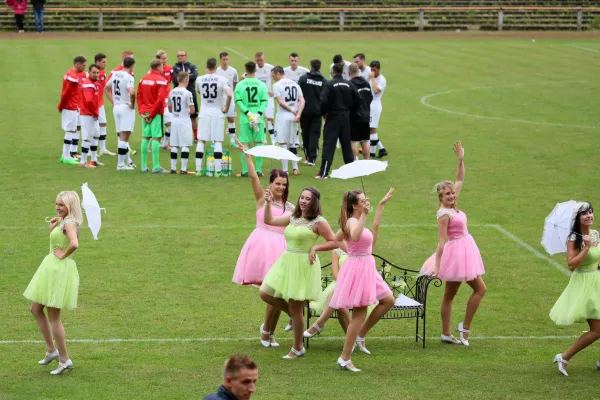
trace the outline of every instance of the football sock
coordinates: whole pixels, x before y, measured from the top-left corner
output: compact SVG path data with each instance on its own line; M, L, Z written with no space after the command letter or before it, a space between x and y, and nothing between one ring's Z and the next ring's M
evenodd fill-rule
M118 143L118 166L120 167L124 166L125 160L127 157L128 148L127 147L127 142L119 140Z
M194 140L197 140L197 129L193 129L193 134Z
M143 169L147 169L148 148L149 144L149 140L145 138L141 140L141 150L140 148L141 156L141 168Z
M63 143L62 157L65 159L71 159L70 150L72 142L72 133L70 132L65 132Z
M269 133L271 140L271 144L274 145L275 145L276 141L276 137L275 130L271 128L269 129Z
M196 171L199 172L202 170L202 162L204 154L204 142L198 142L196 149Z
M87 161L87 158L90 146L90 142L86 140L84 140L82 144L82 152L80 162L80 164L85 165Z
M181 170L183 171L187 171L187 167L189 158L189 147L185 146L183 148L182 146L181 157Z
M90 151L91 149L91 161L93 162L97 162L97 157L98 143L98 139L94 138L93 138L91 142Z
M383 150L384 148L384 146L381 141L378 141L377 148L377 150Z
M165 134L162 140L162 147L166 148L168 146L170 142L171 126L167 126L169 127L166 127Z
M177 166L178 150L178 148L172 145L170 153L171 163L171 170L176 170ZM182 163L183 165L183 153L182 155ZM183 170L183 166L182 165L182 170Z
M281 160L282 164L282 169L284 172L288 172L288 160L284 159ZM280 147L287 150L288 147L287 144L280 144Z
M153 169L157 169L160 168L159 162L160 154L160 142L156 140L152 140L152 155Z
M297 149L294 144L293 143L289 149L289 151L296 155L297 155ZM298 170L298 161L296 161L292 160L292 166L293 170Z
M220 142L214 142L214 149L215 167L215 171L216 173L220 173L222 169L222 155L223 157L222 150L222 143Z
M262 173L262 171L263 157L256 157L256 167L257 173ZM262 143L255 143L255 147L258 146L262 146Z
M73 132L75 133L71 133L71 142L70 155L73 156L78 152L79 138L79 133L77 132Z
M100 152L102 153L106 151L107 151L106 146L106 137L107 139L106 130L107 130L106 126L100 126L99 129L100 134L99 139L99 144Z
M228 123L228 131L230 138L232 147L236 145L235 141L236 137L236 128L235 123Z
M379 141L378 139L378 135L377 133L373 133L371 134L370 135L370 153L373 158L375 158L376 147L377 147Z

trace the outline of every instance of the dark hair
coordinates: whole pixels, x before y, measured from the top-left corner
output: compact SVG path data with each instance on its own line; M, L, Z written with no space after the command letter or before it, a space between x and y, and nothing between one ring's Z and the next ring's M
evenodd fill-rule
M279 66L275 66L272 70L271 72L275 74L285 74L283 67Z
M380 62L375 60L373 61L371 61L370 66L372 68L376 68L380 69Z
M291 57L299 57L298 53L294 52L293 52L288 56Z
M311 70L316 72L321 70L321 61L318 59L314 59L310 61Z
M217 60L214 58L209 58L206 63L206 67L207 69L212 70L216 69L217 65Z
M332 71L334 75L339 75L343 73L343 65L341 64L334 64L332 68Z
M96 69L100 70L100 67L98 65L94 64L92 64L91 66L90 64L88 71L90 71L95 68Z
M223 58L224 56L228 56L230 55L226 52L221 52L219 55L219 59Z
M286 180L286 188L282 196L282 201L284 208L284 213L285 211L285 206L287 202L289 194L289 177L288 173L280 169L272 169L270 173L269 179L269 183L273 183L278 177L287 179Z
M243 369L256 370L258 367L256 363L248 356L244 355L231 355L225 362L223 372L223 376L236 376L239 371Z
M363 53L358 53L352 58L357 58L357 57L362 60L365 60L366 57L365 56Z
M583 202L583 203L576 213L574 224L571 232L576 234L575 241L575 245L577 249L580 249L583 242L583 237L581 231L580 219L580 215L586 213L590 211L590 209L593 214L593 207L591 203L587 202Z
M255 73L256 71L256 63L252 61L248 61L244 66L245 66L245 69L246 73Z
M102 53L99 53L95 55L94 60L96 62L101 61L101 60L106 58L106 55Z
M184 71L180 71L177 76L177 78L178 82L182 82L189 77L189 73Z
M306 219L310 221L313 220L322 214L322 210L320 200L320 193L317 188L310 186L312 187L307 187L302 190L301 194L305 191L311 191L312 197L304 216L302 215L302 211L299 204L300 196L299 196L293 215L294 218L299 218L303 216Z
M128 68L132 67L135 63L135 59L131 57L126 57L123 61L123 66L124 68Z
M359 195L363 193L361 190L353 190L344 193L339 220L338 221L339 226L342 231L345 240L348 240L350 237L350 233L347 227L347 223L348 219L352 216L354 210L353 206L358 204L359 200Z
M340 63L344 60L343 59L342 55L338 54L333 57L333 63L336 64Z
M84 63L88 60L83 56L76 56L73 61L74 64L80 63Z

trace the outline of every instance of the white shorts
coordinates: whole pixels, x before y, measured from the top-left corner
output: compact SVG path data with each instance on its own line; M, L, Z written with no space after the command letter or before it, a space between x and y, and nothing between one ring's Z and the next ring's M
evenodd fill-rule
M382 112L382 108L381 105L376 105L375 107L372 103L370 109L370 120L369 127L372 128L378 128L380 117Z
M128 104L118 104L113 107L113 112L115 123L117 133L124 132L133 132L135 125L135 110L130 108Z
M105 124L107 123L105 109L104 105L103 105L99 107L99 112L98 123Z
M163 115L163 124L169 124L173 122L173 116L171 112L169 112L168 107L165 107Z
M274 118L274 99L273 97L269 97L268 100L268 104L264 114L266 118Z
M218 141L222 142L224 139L224 125L225 117L200 117L198 124L198 139L205 141Z
M99 124L98 120L91 116L82 115L80 116L81 124L82 140L92 141L95 138L99 138Z
M171 128L170 145L173 147L189 147L193 145L193 135L192 124L191 119L187 118L185 119L173 119L171 123Z
M77 128L78 118L78 110L71 110L63 109L61 113L61 120L62 130L66 132L75 132Z
M77 127L79 127L80 129L81 125L81 120L79 112L79 109L77 112L77 120L76 118L77 123Z
M286 143L289 145L293 145L297 142L298 126L298 122L292 119L286 119L283 117L278 117L275 122L275 128L277 133L276 140L277 143Z

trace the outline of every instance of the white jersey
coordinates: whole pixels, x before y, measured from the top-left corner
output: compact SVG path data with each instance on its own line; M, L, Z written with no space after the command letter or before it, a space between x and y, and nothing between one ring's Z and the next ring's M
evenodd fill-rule
M287 78L283 78L273 85L274 98L281 97L284 102L295 112L298 110L300 99L303 95L301 88L297 83ZM277 119L294 120L295 114L283 109L283 107L278 107L277 115Z
M170 91L168 98L168 104L172 107L172 112L173 120L190 120L190 115L189 106L194 105L193 100L192 93L185 88L176 87Z
M234 88L234 84L237 84L239 80L239 76L237 71L234 67L228 66L227 70L222 69L222 67L218 67L216 71L216 74L226 78L229 86L233 91Z
M267 89L270 93L272 90L272 77L271 72L274 67L273 65L266 63L261 67L260 68L257 64L256 69L255 77L267 85Z
M380 92L376 94L373 91L373 97L372 104L376 105L381 106L381 100L385 90L386 86L386 81L385 77L381 74L379 76L375 78L377 85L380 89Z
M343 71L342 75L343 79L348 80L350 80L351 79L348 72L348 69L351 64L349 61L344 61ZM332 63L330 67L330 75L333 79L333 68L334 64Z
M134 77L129 73L121 70L113 72L110 80L106 83L106 87L112 87L114 105L124 104L131 105L131 99L129 89L135 87Z
M284 72L286 77L287 78L297 83L298 83L300 77L304 75L310 71L306 68L301 66L298 66L295 71L293 70L292 70L291 66L289 66L284 68Z
M196 79L196 89L200 96L200 117L223 117L224 115L222 111L224 104L224 98L226 91L229 87L227 79L217 74L206 74Z
M359 71L359 76L363 77L367 82L370 82L371 69L369 66L365 66L365 67L364 71L360 71L360 68Z

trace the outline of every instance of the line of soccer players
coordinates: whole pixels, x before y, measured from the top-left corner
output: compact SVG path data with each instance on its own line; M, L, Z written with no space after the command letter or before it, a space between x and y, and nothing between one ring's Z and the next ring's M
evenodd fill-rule
M312 86L322 86L324 79L314 79L320 75L320 61L312 60L310 70L299 65L298 53L290 53L288 68L276 67L266 62L263 52L255 53L255 62L246 62L244 74L240 77L236 69L229 65L229 55L225 51L220 54L220 67L214 57L207 60L205 74L199 77L196 66L187 61L187 52L180 50L177 54L178 62L174 68L167 64L167 54L161 49L152 62L150 71L140 80L136 94L133 69L135 64L133 51L122 52L122 63L107 76L105 71L106 55L99 53L94 58L94 64L86 69L87 59L82 56L75 57L73 67L64 75L60 102L58 106L65 134L61 162L85 168L94 168L103 164L97 159L101 155L116 155L106 148L106 116L104 108L104 95L112 102L116 130L119 136L117 170L132 170L136 167L130 156L136 152L129 147L129 138L134 129L136 116L135 102L142 120L141 170L148 173L147 158L152 153L152 173L169 173L159 165L160 149L171 149L171 173L176 173L178 156L181 160L180 173L202 176L206 142L211 142L214 154L214 176L221 176L225 117L231 144L236 142L236 107L241 110L239 140L247 146L266 143L266 132L272 142L297 154L299 122L303 129L304 164L315 165L321 126L319 113L314 104L306 104L301 86L310 91ZM381 101L386 85L385 77L381 75L379 62L375 61L367 67L364 54L360 53L353 58L360 75L370 85L373 97L370 107L370 157L385 156L387 152L379 140L377 130L382 109ZM330 75L335 63L343 66L343 79L351 80L348 70L351 63L336 54L330 68ZM196 141L196 173L187 170L190 149ZM266 99L261 99L262 87L256 84L237 85L247 78L261 82L266 92ZM237 176L247 176L246 159L242 157L242 170ZM300 174L298 162L292 162L293 174ZM287 172L288 162L282 161L282 167ZM261 160L257 160L257 170L261 172ZM82 139L81 154L78 149L80 135ZM200 94L200 108L195 94ZM275 117L275 101L279 106ZM169 90L171 82L175 88ZM199 111L200 123L196 119Z

